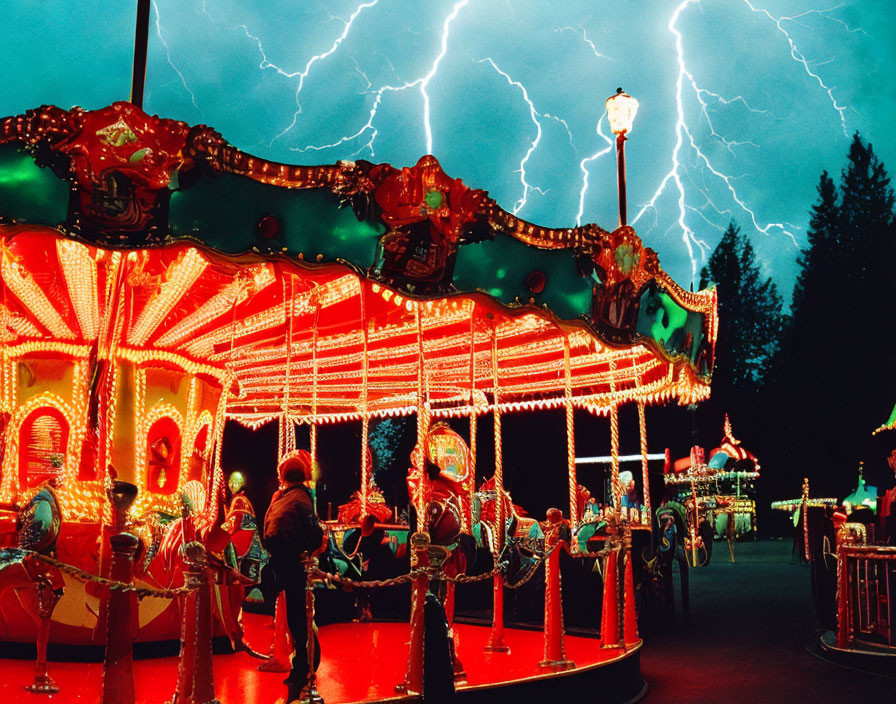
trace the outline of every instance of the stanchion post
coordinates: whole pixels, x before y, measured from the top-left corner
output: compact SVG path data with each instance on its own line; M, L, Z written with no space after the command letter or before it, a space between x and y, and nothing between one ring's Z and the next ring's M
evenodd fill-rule
M549 553L545 562L545 599L544 622L544 658L539 664L540 668L553 671L560 671L574 668L574 663L567 659L564 640L565 636L562 603L562 592L560 568L560 551L568 548L568 544L559 538L559 525L556 530L546 532L545 548Z
M410 694L421 695L423 690L424 609L428 582L428 575L422 570L413 577L410 622L410 638L407 673L404 682L396 686L395 691ZM427 567L429 563L428 551L430 543L429 535L424 532L416 532L411 537L411 571Z
M604 565L604 582L601 624L600 630L602 647L618 647L619 643L618 633L619 629L618 606L618 586L617 549L610 547L606 555Z
M509 652L510 649L504 641L504 585L503 574L499 571L494 574L493 581L493 622L488 643L485 647L485 650L495 652Z
M640 640L638 632L635 602L633 567L631 546L632 540L632 533L629 525L625 523L624 528L623 549L623 557L625 561L623 573L623 617L622 621L623 629L623 643L626 647L637 644Z
M134 634L132 630L134 598L133 594L112 588L109 598L106 643L103 676L102 704L133 704L135 697L132 644ZM139 542L136 537L128 533L119 533L110 537L112 556L110 576L112 580L130 585L133 579L133 562Z
M618 521L618 516L612 509L608 509L611 513L611 519L607 528L606 553L604 565L604 582L600 634L603 648L615 648L622 646L623 598L623 587L620 570L624 565L620 562L624 557L623 540L619 533L623 528Z
M285 592L280 592L275 600L274 633L270 657L259 665L257 669L264 672L288 672L290 668L290 659L294 649L286 618Z
M181 548L184 564L184 572L186 583L191 590L184 600L181 644L176 691L170 704L220 704L214 695L214 685L212 655L212 589L204 546L197 542L189 542Z
M445 595L444 608L448 625L449 643L451 650L452 664L455 683L458 684L466 682L466 673L458 654L456 634L454 627L455 601L455 582L449 581L445 586Z

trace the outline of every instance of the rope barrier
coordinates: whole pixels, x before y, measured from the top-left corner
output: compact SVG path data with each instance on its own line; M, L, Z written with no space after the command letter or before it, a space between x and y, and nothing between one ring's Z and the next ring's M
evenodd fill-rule
M383 580L356 581L337 574L331 573L319 569L309 570L308 575L309 579L331 583L350 589L366 589L385 588L407 583L422 575L429 575L434 579L451 583L466 584L481 582L492 579L495 574L505 574L506 568L502 562L490 571L477 575L462 575L451 576L434 567L425 567L416 569L406 574ZM504 584L507 589L518 589L532 579L540 567L558 546L554 546L542 556L536 558L536 564L528 575L518 582L511 584ZM595 552L590 556L598 556Z
M171 599L183 596L197 588L188 586L172 589L159 589L148 587L139 587L133 584L121 582L99 576L80 568L60 561L47 555L19 548L17 552L24 556L32 557L51 565L64 572L82 581L95 583L117 591L134 593L141 599L146 597Z
M342 587L362 589L390 587L412 582L419 575L428 573L428 569L421 569L413 570L409 573L393 578L382 580L378 580L358 581L347 578L340 575L315 569L308 572L308 577L313 580L333 583Z

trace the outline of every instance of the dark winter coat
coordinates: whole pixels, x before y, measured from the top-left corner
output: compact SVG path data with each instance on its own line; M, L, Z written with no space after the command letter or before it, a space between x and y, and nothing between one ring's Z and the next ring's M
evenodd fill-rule
M275 493L264 519L263 545L275 561L299 561L304 553L312 552L322 544L323 532L315 513L309 490L301 484L295 484Z

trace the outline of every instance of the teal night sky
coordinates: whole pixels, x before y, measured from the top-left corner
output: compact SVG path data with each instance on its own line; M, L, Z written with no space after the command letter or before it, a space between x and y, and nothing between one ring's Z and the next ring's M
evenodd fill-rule
M896 6L888 0L853 0L835 6L815 0L636 0L604 1L395 0L282 2L277 0L155 0L152 7L145 109L161 116L211 125L241 149L279 161L310 164L357 158L410 166L427 150L437 155L447 173L486 190L506 208L536 223L561 227L591 220L610 230L617 225L615 167L603 113L604 100L621 85L642 105L627 147L630 221L675 279L687 287L732 216L752 237L764 266L788 295L820 171L840 172L852 134L858 129L893 171L896 154L893 20ZM0 113L9 116L46 103L96 108L129 96L135 2L75 3L64 0L2 0Z

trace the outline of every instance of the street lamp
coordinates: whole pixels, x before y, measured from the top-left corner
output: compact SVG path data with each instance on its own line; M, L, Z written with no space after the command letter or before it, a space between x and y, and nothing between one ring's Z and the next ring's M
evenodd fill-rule
M625 155L624 148L627 133L631 131L633 121L638 108L638 101L623 91L621 86L614 95L607 99L606 108L611 131L616 135L619 207L619 215L620 227L627 225L626 200Z

